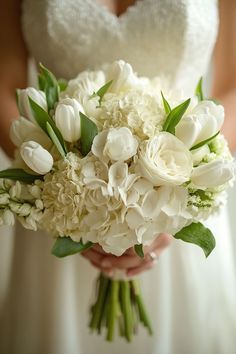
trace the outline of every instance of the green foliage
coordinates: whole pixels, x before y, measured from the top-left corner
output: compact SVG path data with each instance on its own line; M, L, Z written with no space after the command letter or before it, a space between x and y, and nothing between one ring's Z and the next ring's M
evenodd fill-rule
M143 245L141 244L136 244L134 247L134 249L136 253L140 258L144 258Z
M41 175L32 175L28 173L22 169L15 168L11 168L9 169L8 169L0 171L0 178L2 178L19 181L27 183L32 183L36 180L39 179L43 179L43 176Z
M38 81L40 89L44 91L46 95L46 97L48 108L49 113L51 109L54 109L55 103L57 103L59 99L59 85L56 78L55 77L48 69L41 64L40 65L41 73L38 78Z
M205 145L210 143L213 139L217 137L220 132L219 130L216 134L207 139L204 139L206 140L200 142L192 147L191 147L190 151L197 149Z
M211 231L202 224L200 222L196 223L195 224L194 222L189 225L185 227L173 236L177 239L180 239L186 242L192 243L197 245L202 248L207 258L215 247L215 239Z
M199 101L203 101L204 99L202 87L202 77L201 77L197 85L195 90L195 94L198 98Z
M85 115L81 112L80 111L81 125L81 136L80 140L81 146L81 152L83 156L85 156L90 152L91 148L94 138L98 133L98 130L96 124Z
M175 128L183 116L187 109L190 103L190 99L189 99L185 101L171 110L167 117L165 122L163 126L163 130L175 135Z
M78 253L82 252L94 245L90 242L83 244L82 241L78 242L73 241L70 237L58 237L51 251L51 253L57 257L61 258L64 257Z
M166 114L169 114L171 112L171 108L168 102L165 98L161 90L161 93L163 104L165 111Z
M53 142L56 146L57 148L59 147L55 144L55 140L56 140L60 143L61 147L64 151L64 156L67 152L66 148L65 143L60 131L59 130L56 126L53 120L45 110L29 97L28 97L33 115L35 119L38 124L52 140ZM48 129L49 124L51 128L50 133L49 133ZM52 134L51 130L53 131L53 134ZM56 137L58 139L55 139L55 135ZM53 135L53 139L52 136L52 135Z
M50 124L47 121L46 126L48 134L56 147L59 152L63 158L67 155L66 154L65 151L58 138Z

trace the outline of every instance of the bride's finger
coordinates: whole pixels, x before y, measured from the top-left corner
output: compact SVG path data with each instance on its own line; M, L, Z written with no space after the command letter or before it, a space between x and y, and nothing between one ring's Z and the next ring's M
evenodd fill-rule
M102 267L111 268L126 269L130 268L137 267L143 263L147 262L147 260L145 257L144 259L139 257L136 255L127 255L125 254L119 257L111 256L104 257L101 264Z
M173 238L171 235L167 234L161 234L159 235L158 235L154 242L149 246L145 246L144 249L144 253L147 254L151 252L156 252L158 256L159 256L162 251L170 244Z
M93 250L92 248L89 249L81 253L82 256L89 260L94 262L98 264L101 264L102 260L103 260L104 256L103 254Z
M126 276L134 276L138 274L148 270L152 268L153 268L154 264L155 266L155 261L150 260L150 261L147 262L137 267L132 268L128 269L126 274L128 275Z

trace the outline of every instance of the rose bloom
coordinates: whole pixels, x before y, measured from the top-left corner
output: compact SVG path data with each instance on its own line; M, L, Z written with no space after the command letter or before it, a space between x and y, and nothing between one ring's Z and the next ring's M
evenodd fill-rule
M146 178L156 186L167 185L180 185L189 180L192 171L193 165L191 153L183 143L173 135L167 132L163 132L149 140L144 142L141 146L137 163L137 168L141 175Z

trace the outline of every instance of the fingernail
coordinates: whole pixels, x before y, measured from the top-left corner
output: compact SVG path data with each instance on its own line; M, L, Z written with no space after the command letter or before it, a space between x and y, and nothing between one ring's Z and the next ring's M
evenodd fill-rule
M105 268L110 268L112 265L110 261L105 259L105 261L104 259L101 263L101 266Z

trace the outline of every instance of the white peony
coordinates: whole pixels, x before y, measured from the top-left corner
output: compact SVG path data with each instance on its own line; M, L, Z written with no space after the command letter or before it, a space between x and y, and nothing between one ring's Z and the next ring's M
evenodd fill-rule
M176 127L175 134L185 145L189 148L215 135L221 128L223 124L224 120L224 110L223 106L214 104L216 103L208 100L200 102L190 113L184 116Z
M129 129L125 127L117 128L107 130L100 133L94 138L93 144L91 149L94 155L98 157L102 160L109 161L109 160L118 161L125 161L132 157L136 154L138 146L138 142Z
M183 143L173 135L167 132L163 132L149 140L142 143L140 148L139 157L137 164L137 170L146 178L156 186L167 185L180 185L189 180L192 170L193 165L191 153L189 151Z

